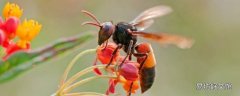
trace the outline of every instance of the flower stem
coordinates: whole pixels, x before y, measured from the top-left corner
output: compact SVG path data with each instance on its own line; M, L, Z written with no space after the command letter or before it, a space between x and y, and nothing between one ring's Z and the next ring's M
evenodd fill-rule
M71 88L74 88L82 84L90 81L95 79L102 78L117 78L113 76L108 76L104 75L100 76L94 76L80 81L74 84L69 87L66 87L69 85L79 78L80 77L90 72L92 72L93 69L96 68L102 69L105 68L105 65L95 65L97 66L93 66L86 68L83 70L75 74L74 76L70 77L70 79L65 82L67 83L65 83L61 86L60 87L58 91L56 93L57 95L55 96L62 96L61 94L67 93L68 91L69 89L69 91L73 89ZM113 65L109 66L110 68L115 66Z
M67 78L68 74L73 66L80 57L84 56L84 55L89 53L94 52L97 50L95 49L90 49L86 50L76 55L71 61L68 65L65 71L64 72L64 73L61 80L60 85L61 87L63 85Z
M82 80L75 83L68 87L64 90L64 93L66 93L79 86L90 81L101 78L116 78L116 76L100 75L102 76L93 76Z
M64 95L66 96L107 96L107 95L99 93L93 92L81 92L77 93L70 93Z
M93 69L96 68L102 69L106 67L103 65L95 65L97 66L93 66L86 68L83 70L77 73L73 76L68 79L70 80L65 81L67 82L63 84L60 88L60 92L67 86L74 82L76 80L80 77L90 72L92 72Z

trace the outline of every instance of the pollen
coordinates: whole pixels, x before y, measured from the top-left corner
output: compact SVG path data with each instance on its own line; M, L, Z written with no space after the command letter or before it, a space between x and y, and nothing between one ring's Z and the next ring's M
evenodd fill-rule
M5 6L3 10L3 15L6 19L12 16L19 18L20 18L23 12L23 8L22 10L17 4L11 3L8 2Z
M18 26L18 28L16 34L19 38L20 40L18 41L18 45L23 48L26 48L27 47L27 43L28 43L34 38L37 36L41 29L42 25L38 23L38 22L31 19L32 20L24 20L24 22Z

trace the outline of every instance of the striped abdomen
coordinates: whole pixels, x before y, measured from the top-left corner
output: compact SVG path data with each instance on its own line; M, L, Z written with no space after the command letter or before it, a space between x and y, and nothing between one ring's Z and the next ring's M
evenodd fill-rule
M147 53L147 56L139 57L137 59L138 63L143 64L143 65L140 71L140 81L141 89L142 93L143 93L149 89L150 89L154 81L155 77L155 68L156 62L152 47L151 46L149 43L142 43L137 46L136 51L141 54Z

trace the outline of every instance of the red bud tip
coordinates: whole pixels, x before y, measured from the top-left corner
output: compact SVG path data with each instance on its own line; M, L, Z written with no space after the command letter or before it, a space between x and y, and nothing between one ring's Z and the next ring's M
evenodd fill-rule
M4 26L6 33L10 39L14 37L15 37L16 31L18 27L19 21L19 19L15 17L11 17L9 18L8 18L3 26Z

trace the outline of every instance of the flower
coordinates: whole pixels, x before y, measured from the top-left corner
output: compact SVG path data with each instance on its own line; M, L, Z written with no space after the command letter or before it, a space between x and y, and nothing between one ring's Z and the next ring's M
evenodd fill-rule
M135 93L137 89L139 89L139 65L141 65L137 62L133 61L127 61L129 60L125 61L123 65L121 67L120 65L119 71L119 75L120 75L126 80L120 80L123 82L121 82L123 87L127 94L128 93L129 93L131 87L131 93ZM134 84L131 84L132 83Z
M36 36L40 31L42 26L38 22L31 19L32 20L23 20L25 21L21 23L20 21L20 17L22 16L23 11L17 4L11 3L7 3L3 9L3 17L5 17L5 19L3 20L0 15L0 45L4 48L6 55L2 58L5 60L12 54L18 51L22 50L26 50L30 49L30 42L33 38L37 37ZM19 39L16 44L13 40L17 35L19 38Z
M97 49L97 53L96 51L97 55L95 62L94 60L93 66L96 66L97 64L98 59L102 64L108 64L110 61L112 57L112 55L114 51L117 47L118 46L114 43L109 42L106 46L98 46ZM117 60L118 59L120 54L119 51L119 49L113 58L112 63L113 65ZM94 68L93 70L96 75L102 75L102 73L98 68Z
M114 79L110 79L109 82L109 87L106 92L106 95L109 95L111 93L115 93L115 88L118 82L118 81Z
M114 51L117 47L118 46L114 43L109 42L106 47L104 46L98 46L97 51L97 55L98 61L99 59L101 63L104 64L108 64L110 62L112 55ZM118 49L117 51L114 57L113 56L112 64L116 62L118 60L120 53Z
M3 15L6 19L13 16L14 17L20 18L22 16L23 10L21 9L20 8L17 4L11 3L8 2L3 9Z
M22 48L27 48L27 44L34 38L35 38L36 34L37 36L40 31L42 26L42 25L38 23L38 22L31 19L32 20L24 20L24 22L18 26L16 34L19 38L20 39L17 43L18 46Z
M135 93L135 92L139 87L139 82L138 84L139 78L139 65L141 65L137 62L126 59L122 65L120 65L118 69L112 68L108 68L107 71L112 74L116 74L117 76L117 78L111 78L109 81L109 86L106 92L106 95L108 95L115 92L115 88L118 83L122 83L122 85L126 92L129 93L129 89L132 85L131 93ZM112 57L112 55L114 51L117 47L116 43L108 42L107 46L98 46L97 49L97 58L93 65L94 66L96 66L98 60L103 64L108 64L110 61ZM122 62L123 59L124 61L125 56L120 56L120 52L118 49L116 53L113 57L112 63L110 64L116 64L117 60L120 62ZM101 71L99 69L95 68L96 69L92 69L94 70L92 71L98 75L102 75ZM131 84L132 83L134 84Z
M135 93L138 88L139 90L139 68L138 70L139 66L139 63L138 63L134 61L131 61L128 60L124 61L124 62L122 66L119 66L119 69L116 69L112 71L107 71L110 72L113 74L116 74L117 76L117 78L115 79L110 79L109 82L109 87L106 92L106 95L110 95L108 94L113 93L115 92L115 85L116 87L117 83L121 83L124 89L128 94L130 90L129 89L132 85L131 93ZM121 59L122 61L124 57L122 56L120 56L119 61L122 62ZM132 83L134 84L131 84Z

